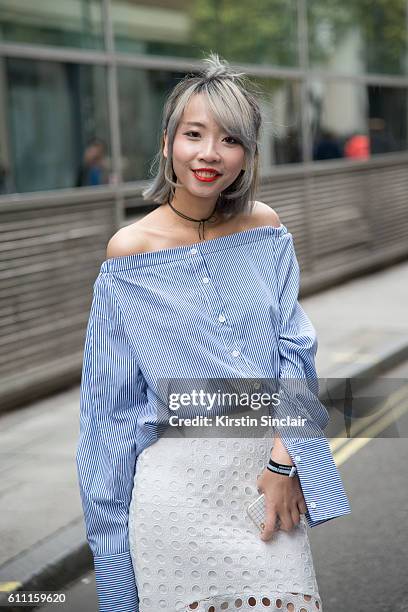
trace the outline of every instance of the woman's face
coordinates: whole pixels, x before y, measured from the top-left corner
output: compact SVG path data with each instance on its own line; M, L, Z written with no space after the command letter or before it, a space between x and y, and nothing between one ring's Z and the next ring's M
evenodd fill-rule
M185 109L176 132L173 145L173 168L178 180L192 196L208 198L215 201L220 193L232 184L238 176L243 167L245 154L244 147L222 129L214 120L206 105L205 98L200 94L196 94L190 100ZM219 173L215 179L202 172L199 176L192 171L202 168L209 168L215 170ZM163 154L167 157L167 138L165 134ZM192 125L198 122L203 125Z

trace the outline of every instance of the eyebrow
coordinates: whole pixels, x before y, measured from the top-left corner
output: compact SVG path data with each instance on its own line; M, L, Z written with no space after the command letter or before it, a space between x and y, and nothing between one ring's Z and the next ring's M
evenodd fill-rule
M193 125L198 126L204 128L206 127L206 125L202 123L198 122L190 121L186 121L188 122L183 122L183 125Z

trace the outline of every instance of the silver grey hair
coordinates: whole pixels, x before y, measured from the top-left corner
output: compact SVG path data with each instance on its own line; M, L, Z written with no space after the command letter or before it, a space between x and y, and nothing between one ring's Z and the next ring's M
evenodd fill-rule
M166 203L174 197L175 187L182 187L173 170L172 158L174 138L185 108L192 96L202 93L206 95L210 110L219 126L242 144L245 152L244 168L233 183L220 194L216 206L218 212L226 219L240 212L250 212L254 204L255 193L258 187L259 165L259 137L262 119L259 105L255 94L256 88L247 83L243 73L235 72L225 60L221 60L217 54L211 53L204 61L209 65L197 75L188 74L174 87L167 99L163 110L162 129L160 136L160 148L153 161L150 171L155 175L153 181L142 193L144 199L160 203ZM168 136L168 153L167 158L163 155L164 133Z

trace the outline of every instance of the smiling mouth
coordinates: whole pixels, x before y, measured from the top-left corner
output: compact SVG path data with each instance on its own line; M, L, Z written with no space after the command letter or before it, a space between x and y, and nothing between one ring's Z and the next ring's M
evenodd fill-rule
M221 176L221 174L216 174L208 172L197 172L193 170L192 171L195 177L199 180L203 182L212 182L216 180L217 178Z

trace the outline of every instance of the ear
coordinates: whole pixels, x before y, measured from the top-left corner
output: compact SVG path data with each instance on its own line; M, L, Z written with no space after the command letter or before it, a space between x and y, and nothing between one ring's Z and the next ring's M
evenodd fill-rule
M163 145L163 154L166 159L167 159L168 152L167 141L167 134L165 129L163 135L163 141L162 139Z

